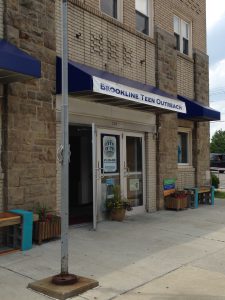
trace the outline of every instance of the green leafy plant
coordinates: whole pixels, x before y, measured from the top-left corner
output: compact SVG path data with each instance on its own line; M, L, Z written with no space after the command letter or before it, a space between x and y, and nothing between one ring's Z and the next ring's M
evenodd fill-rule
M187 193L184 191L177 191L174 193L174 197L177 199L184 199L185 200L187 196Z
M106 203L105 203L107 210L120 209L125 209L129 211L132 210L132 207L128 199L122 196L121 194L121 190L119 185L115 185L114 187L113 185L113 197L108 199L106 199Z
M41 222L53 222L59 217L55 214L44 204L37 203L36 207L34 209L34 213L38 214L39 220Z
M218 188L220 181L219 179L215 174L211 173L211 178L212 186L215 186L213 187Z

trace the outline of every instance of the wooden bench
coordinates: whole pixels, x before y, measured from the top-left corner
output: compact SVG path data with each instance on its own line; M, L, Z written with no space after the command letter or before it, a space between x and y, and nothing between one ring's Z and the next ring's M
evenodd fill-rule
M1 238L6 240L6 243L4 247L0 248L0 254L2 254L6 253L20 249L20 247L18 244L18 238L19 232L18 227L21 223L21 216L13 213L7 212L1 212L0 215L0 228L5 228L5 235L4 237L4 232Z
M203 186L199 187L187 187L183 189L191 193L191 205L189 205L193 208L198 208L199 203L202 204L208 204L213 206L214 204L214 193L215 189L214 186Z

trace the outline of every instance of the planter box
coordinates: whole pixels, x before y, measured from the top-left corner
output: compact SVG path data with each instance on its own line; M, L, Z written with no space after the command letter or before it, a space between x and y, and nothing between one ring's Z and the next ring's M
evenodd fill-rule
M47 240L60 237L61 233L61 218L57 216L54 216L54 220L50 221L40 221L34 222L34 227L33 238L39 245L41 244L43 240Z
M124 220L125 216L125 214L126 210L124 208L121 208L117 209L112 209L110 212L110 219L116 221L120 221L120 222Z
M172 196L169 196L165 198L165 203L166 209L170 209L179 210L186 209L188 206L188 201L187 196L185 197L180 198L178 197L176 198Z

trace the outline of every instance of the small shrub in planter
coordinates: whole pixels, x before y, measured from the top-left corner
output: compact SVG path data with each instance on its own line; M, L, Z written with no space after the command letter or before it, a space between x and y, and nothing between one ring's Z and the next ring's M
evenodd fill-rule
M110 214L110 219L112 220L119 221L123 221L125 217L125 214L126 210L129 211L133 210L132 209L132 207L129 201L124 197L121 194L120 186L119 185L115 185L113 188L113 197L109 199L106 199L106 204L105 202L106 208Z
M33 238L39 245L41 244L43 240L48 240L54 238L60 237L61 233L61 218L54 213L53 213L44 205L42 205L38 204L34 211L34 212L38 214L39 218L39 220L35 222L34 223Z
M211 177L212 185L213 186L216 188L220 187L219 186L220 180L219 179L215 174L211 173Z
M188 206L188 200L187 195L185 191L178 191L173 194L165 198L165 207L168 209L172 209L179 210L186 209Z

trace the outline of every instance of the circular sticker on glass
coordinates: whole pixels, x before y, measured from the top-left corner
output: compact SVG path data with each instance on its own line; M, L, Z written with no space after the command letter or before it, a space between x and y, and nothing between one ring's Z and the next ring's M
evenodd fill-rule
M117 155L116 137L112 136L104 136L103 139L103 164L104 172L110 173L111 172L115 172L117 169Z

